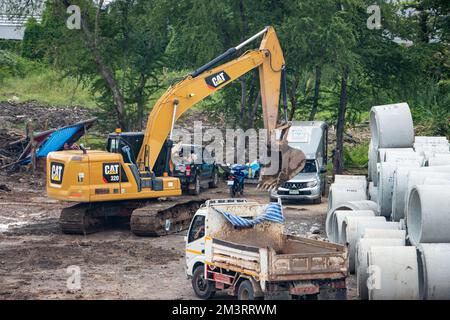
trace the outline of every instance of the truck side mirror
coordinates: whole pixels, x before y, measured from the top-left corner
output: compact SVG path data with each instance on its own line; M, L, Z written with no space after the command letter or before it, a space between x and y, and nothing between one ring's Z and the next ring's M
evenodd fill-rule
M326 167L324 166L321 167L319 172L322 173L326 173L327 171Z

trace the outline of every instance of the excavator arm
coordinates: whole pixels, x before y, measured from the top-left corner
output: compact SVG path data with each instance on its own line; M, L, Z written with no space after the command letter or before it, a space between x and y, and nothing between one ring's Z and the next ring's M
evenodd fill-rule
M196 104L253 69L258 68L259 72L262 105L263 109L264 126L270 133L277 128L281 79L284 62L283 53L274 29L270 26L239 45L233 48L201 67L167 90L155 104L149 116L143 142L138 156L137 161L150 169L154 167L157 158L167 137L172 138L172 133L175 121ZM275 176L263 176L262 187L266 189L273 188L293 177L302 170L305 162L305 157L302 151L288 147L286 141L282 139L279 143L281 155L281 168ZM246 52L238 58L222 64L215 66L231 56L244 46L262 35L263 37L259 49ZM283 138L288 134L282 134ZM285 125L285 129L289 127Z

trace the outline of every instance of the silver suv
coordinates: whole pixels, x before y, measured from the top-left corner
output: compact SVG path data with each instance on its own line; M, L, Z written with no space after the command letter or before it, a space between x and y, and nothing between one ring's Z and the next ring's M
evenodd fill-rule
M326 168L318 168L318 162L314 159L306 160L304 169L296 176L292 179L285 183L277 189L270 192L270 201L275 201L279 198L283 200L311 200L315 203L321 203L321 198L325 191L326 183Z

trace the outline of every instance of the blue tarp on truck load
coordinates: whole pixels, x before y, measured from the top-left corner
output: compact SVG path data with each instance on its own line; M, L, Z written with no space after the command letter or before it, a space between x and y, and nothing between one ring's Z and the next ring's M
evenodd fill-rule
M280 223L284 223L285 220L283 215L281 205L278 203L272 202L268 204L264 214L260 215L253 219L249 219L241 217L225 211L212 207L215 210L223 215L233 226L243 228L248 228L265 221L270 221Z

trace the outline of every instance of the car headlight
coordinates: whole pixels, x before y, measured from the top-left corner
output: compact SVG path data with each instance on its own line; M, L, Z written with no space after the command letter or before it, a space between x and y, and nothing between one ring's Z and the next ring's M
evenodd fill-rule
M310 188L317 186L318 182L319 181L315 180L313 181L307 182L307 187Z

